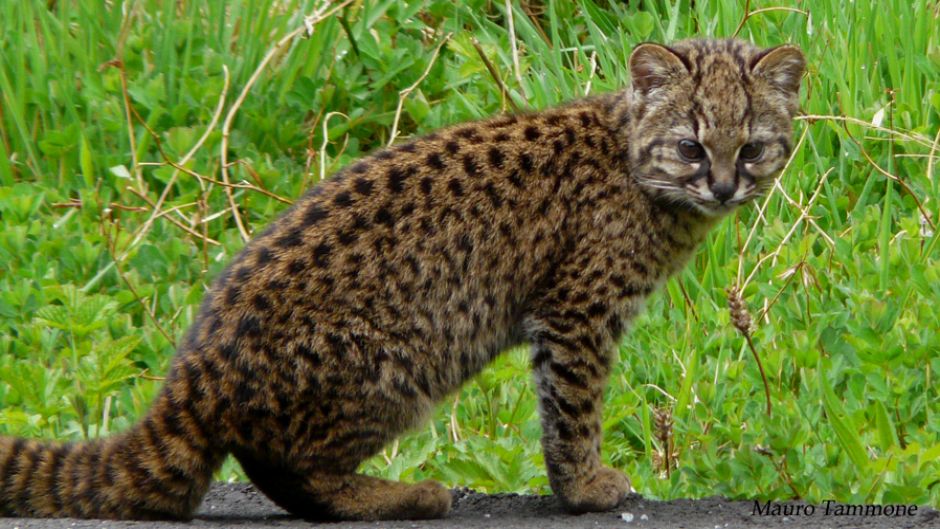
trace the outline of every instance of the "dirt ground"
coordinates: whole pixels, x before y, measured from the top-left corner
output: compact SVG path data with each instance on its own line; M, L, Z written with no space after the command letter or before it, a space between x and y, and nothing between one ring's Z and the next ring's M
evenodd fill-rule
M469 529L498 528L514 529L659 528L688 528L719 529L740 527L791 528L940 528L940 511L919 507L915 515L899 517L873 516L825 515L825 506L817 506L813 515L783 516L754 514L754 502L732 501L716 498L662 502L646 500L637 495L632 496L614 511L573 516L563 513L555 499L549 496L486 495L464 490L454 491L454 509L447 519L418 522L407 521L395 522L315 524L288 516L252 487L244 484L217 484L210 491L195 520L187 523L171 522L117 522L97 520L0 518L0 529L104 529L149 528L162 529L229 528L250 529L323 527L333 529L362 529L369 528L422 529L426 528ZM830 512L835 513L835 505L830 505Z

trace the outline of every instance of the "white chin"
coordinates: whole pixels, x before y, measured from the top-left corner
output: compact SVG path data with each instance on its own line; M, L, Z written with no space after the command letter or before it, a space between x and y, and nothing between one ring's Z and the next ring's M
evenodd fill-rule
M726 215L733 211L737 208L737 205L709 204L703 204L692 202L694 209L699 212L708 217L721 217Z

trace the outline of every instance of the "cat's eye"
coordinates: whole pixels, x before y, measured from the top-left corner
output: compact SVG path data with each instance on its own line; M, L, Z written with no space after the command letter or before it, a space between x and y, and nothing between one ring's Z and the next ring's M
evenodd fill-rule
M740 159L747 162L752 162L758 160L764 152L764 145L759 142L750 142L741 147L739 154Z
M697 162L703 160L705 157L705 151L702 145L697 141L686 139L678 141L677 148L678 152L685 161L692 162Z

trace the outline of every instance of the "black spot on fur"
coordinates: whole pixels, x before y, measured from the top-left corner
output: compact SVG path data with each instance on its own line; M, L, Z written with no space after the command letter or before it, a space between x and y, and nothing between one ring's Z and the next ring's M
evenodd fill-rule
M382 206L376 213L374 217L374 222L387 226L389 228L393 227L394 223L394 220L387 207Z
M225 304L229 306L236 304L239 298L241 293L239 287L232 285L234 286L230 286L225 290L224 299Z
M350 193L346 191L344 191L337 194L334 198L334 204L341 207L349 207L352 203L352 199Z
M569 145L573 145L576 140L576 136L574 130L570 127L565 127L564 132L565 138Z
M298 246L302 244L303 237L302 236L302 230L299 228L293 228L285 234L278 238L275 242L277 246L286 248Z
M587 312L588 316L595 317L600 316L606 313L608 309L607 305L603 303L599 302L595 302L587 308Z
M451 192L455 197L459 197L463 196L463 189L460 181L456 179L451 179L448 183L448 187Z
M369 196L371 193L374 187L372 182L364 178L359 177L355 180L354 184L354 188L356 192L364 196Z
M356 233L349 231L342 231L337 235L337 239L341 245L347 246L353 243L358 239L358 235Z
M303 217L304 226L310 226L327 217L327 212L321 208L321 206L317 204L311 204L306 210Z
M441 170L445 168L445 165L441 158L440 154L435 152L428 155L426 159L427 164L432 168L436 170Z
M252 270L249 266L242 266L235 271L234 277L235 281L239 283L243 283L251 276Z
M469 176L473 176L477 175L478 169L475 161L472 155L468 154L463 157L463 164L465 171Z
M273 279L268 281L266 286L269 291L279 291L283 290L289 286L289 283L286 281L278 279Z
M495 147L491 147L488 151L488 156L490 164L496 168L502 169L505 157L501 150Z
M430 195L432 190L432 179L429 177L423 177L420 182L420 187L422 191L425 195Z
M264 311L268 310L271 306L270 302L267 297L262 294L257 294L252 298L252 303L255 308L260 311Z
M484 187L484 189L495 210L496 209L500 208L503 202L502 197L498 193L495 188L494 184L492 182L488 182Z
M294 259L288 263L287 268L288 273L292 275L296 275L301 273L307 269L307 262L303 259Z
M524 172L528 173L532 171L534 167L534 163L532 157L529 153L524 152L519 155L519 163L520 167Z
M239 321L236 330L236 335L240 337L244 336L251 337L258 337L261 333L261 324L259 319L253 315L244 315Z
M406 179L406 174L400 167L392 167L387 174L387 187L389 191L397 194L404 190L404 183Z
M457 131L455 134L458 137L463 138L473 143L481 143L483 139L479 132L476 128L468 127Z
M273 253L270 249L266 247L261 247L257 252L256 257L258 265L264 265L268 263L274 259Z
M459 144L454 141L450 141L446 143L445 148L449 154L455 154L459 152L460 148Z
M370 224L366 218L359 214L354 214L353 219L352 229L359 231L368 229Z
M515 170L509 175L508 179L513 186L520 189L523 188L523 182L517 170Z
M322 268L328 266L330 255L332 249L330 245L326 243L322 243L317 246L314 249L313 257L315 265Z
M531 141L536 141L541 137L541 133L537 127L531 125L524 128L524 136L526 140Z

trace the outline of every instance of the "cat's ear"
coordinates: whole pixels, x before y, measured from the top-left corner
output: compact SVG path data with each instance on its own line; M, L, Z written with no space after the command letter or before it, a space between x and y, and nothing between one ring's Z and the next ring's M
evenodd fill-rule
M654 89L662 86L677 76L689 73L683 58L670 48L654 43L643 43L634 49L629 60L633 88L645 95Z
M801 80L806 64L803 53L798 47L791 45L782 45L762 51L751 62L751 69L754 76L762 78L778 89L790 95L798 94Z

